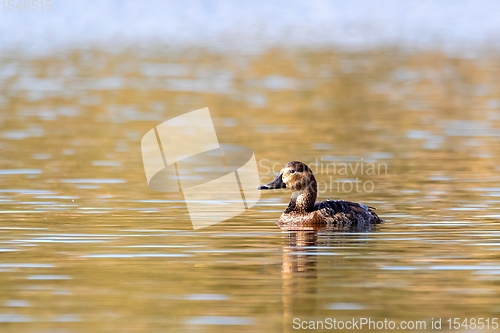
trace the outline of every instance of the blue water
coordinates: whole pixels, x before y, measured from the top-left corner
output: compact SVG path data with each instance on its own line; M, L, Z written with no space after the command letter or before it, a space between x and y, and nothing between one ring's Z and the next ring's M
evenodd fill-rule
M11 11L0 5L0 49L21 49L33 52L49 52L74 47L100 46L116 51L118 46L136 48L140 45L167 45L175 48L196 45L225 50L259 51L263 48L279 46L306 46L310 47L339 46L351 48L363 48L398 43L413 47L432 47L471 52L476 45L500 46L500 21L498 17L500 2L493 0L402 0L325 0L307 1L293 0L255 1L247 2L227 0L199 1L170 1L152 0L148 1L118 0L94 1L75 0L71 1L52 1L52 11L15 10ZM186 68L171 66L165 69L171 72L184 72Z

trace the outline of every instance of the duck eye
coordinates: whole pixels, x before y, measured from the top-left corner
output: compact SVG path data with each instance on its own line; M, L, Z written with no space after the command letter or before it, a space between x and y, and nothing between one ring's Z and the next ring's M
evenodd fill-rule
M290 175L291 174L293 174L297 171L293 170L289 170Z

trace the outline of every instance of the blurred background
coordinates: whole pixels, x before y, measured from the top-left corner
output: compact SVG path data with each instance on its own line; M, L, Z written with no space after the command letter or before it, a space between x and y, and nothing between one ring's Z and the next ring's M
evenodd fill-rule
M171 331L230 332L293 331L293 318L312 320L368 317L374 320L424 320L430 329L431 318L455 318L493 318L499 315L500 183L499 179L500 97L500 2L492 0L458 1L437 0L265 1L59 1L6 1L0 4L0 150L0 326L4 332ZM320 199L345 199L372 205L386 222L369 234L284 234L274 225L289 200L289 194L264 192L259 203L245 213L208 229L192 231L182 193L158 193L147 188L139 142L148 130L171 117L209 106L220 143L246 145L254 150L263 184L274 176L272 166L293 160L330 165L330 172L317 172L317 179L328 185L320 189ZM383 172L339 171L342 165L384 165ZM370 191L329 184L374 183Z

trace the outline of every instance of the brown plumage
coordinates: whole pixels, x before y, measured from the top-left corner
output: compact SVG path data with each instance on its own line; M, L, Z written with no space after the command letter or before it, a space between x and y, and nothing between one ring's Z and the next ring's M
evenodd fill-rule
M288 188L293 192L288 206L279 219L278 224L282 229L293 230L318 230L323 229L353 231L367 231L371 230L372 226L382 222L374 211L374 208L358 203L341 200L316 201L317 193L317 182L312 172L308 166L301 162L294 161L285 165L281 170L278 176L271 182L258 188L261 190L270 189Z

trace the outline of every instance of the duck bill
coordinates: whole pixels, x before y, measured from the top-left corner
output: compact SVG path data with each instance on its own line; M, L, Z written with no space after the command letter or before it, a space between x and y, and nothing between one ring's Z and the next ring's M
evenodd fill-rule
M260 186L258 189L261 190L278 189L282 188L286 188L286 186L282 178L282 174L279 174L274 180L269 183L265 185Z

